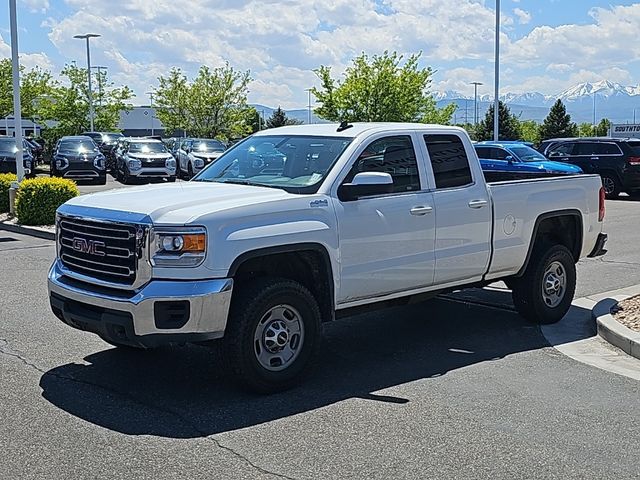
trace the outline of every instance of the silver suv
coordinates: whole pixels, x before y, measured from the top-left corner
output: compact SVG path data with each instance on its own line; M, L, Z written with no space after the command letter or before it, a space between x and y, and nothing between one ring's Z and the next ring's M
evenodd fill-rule
M116 170L116 177L121 183L128 184L137 179L159 179L166 178L169 182L174 182L176 178L176 161L166 147L160 140L150 139L137 139L133 138L123 144L117 159Z

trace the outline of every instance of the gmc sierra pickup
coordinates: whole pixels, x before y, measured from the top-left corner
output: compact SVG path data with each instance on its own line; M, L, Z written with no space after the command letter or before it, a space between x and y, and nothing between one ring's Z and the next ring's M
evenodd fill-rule
M166 344L217 340L236 379L251 389L264 392L286 388L304 375L319 347L321 324L361 309L395 305L470 286L481 286L503 279L512 290L515 307L532 322L548 323L560 320L570 307L576 284L576 263L581 257L603 255L606 236L602 231L605 198L598 175L579 175L487 183L471 141L462 128L419 124L350 124L283 127L259 132L228 150L189 182L132 188L78 197L59 207L57 218L57 257L48 275L51 308L57 317L72 327L93 332L115 346L146 348Z

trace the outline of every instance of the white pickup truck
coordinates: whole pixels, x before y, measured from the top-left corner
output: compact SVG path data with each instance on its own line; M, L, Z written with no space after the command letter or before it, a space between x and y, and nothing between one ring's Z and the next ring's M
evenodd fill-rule
M112 345L145 348L166 344L220 340L224 356L236 379L249 388L265 392L286 388L303 376L318 349L322 323L367 307L379 308L418 300L442 292L504 280L512 291L516 309L529 320L545 324L564 317L574 296L576 280L575 264L581 257L603 255L606 235L602 233L604 195L598 175L581 175L487 183L468 135L460 128L419 124L342 124L285 127L259 132L231 148L189 182L115 190L75 198L59 208L57 218L57 257L48 275L51 308L57 317L72 327L96 333Z

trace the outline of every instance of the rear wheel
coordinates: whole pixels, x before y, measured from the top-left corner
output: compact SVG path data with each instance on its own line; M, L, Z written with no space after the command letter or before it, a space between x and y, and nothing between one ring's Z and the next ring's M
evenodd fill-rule
M620 193L622 187L619 180L612 174L605 173L601 174L602 184L604 188L606 197L608 199L614 199L618 197Z
M194 176L193 168L190 162L188 164L188 171L187 178L190 179Z
M576 272L574 259L570 251L563 245L543 245L535 248L523 277L513 284L513 290L512 294L515 307L520 314L530 321L542 324L554 323L562 319L569 309L575 292L576 282Z
M268 393L286 389L298 382L311 365L320 341L320 311L317 303L310 291L297 282L279 278L262 278L253 281L234 294L229 321L224 338L224 355L235 381L247 389L262 393Z

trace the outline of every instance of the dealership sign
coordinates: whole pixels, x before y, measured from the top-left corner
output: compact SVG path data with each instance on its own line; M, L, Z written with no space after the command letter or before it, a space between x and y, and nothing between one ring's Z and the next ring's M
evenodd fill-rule
M616 138L640 138L640 124L611 124L610 136Z

